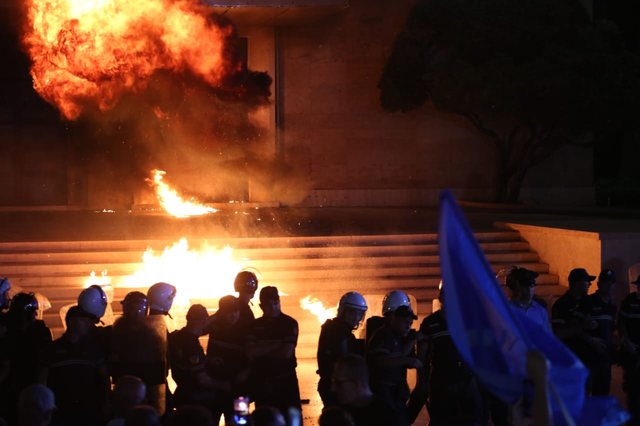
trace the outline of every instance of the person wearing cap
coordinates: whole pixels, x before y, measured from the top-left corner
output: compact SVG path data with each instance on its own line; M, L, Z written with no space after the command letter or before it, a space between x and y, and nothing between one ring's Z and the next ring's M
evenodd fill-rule
M214 423L219 422L221 415L225 414L225 419L228 424L233 424L233 397L246 394L246 380L248 376L248 359L245 352L245 346L246 336L236 328L239 320L241 302L235 297L230 294L219 299L217 312L210 316L205 327L205 331L209 336L207 347L207 370L210 376L218 380L230 383L230 392L218 392L212 413Z
M177 385L173 402L176 407L186 404L194 404L210 407L215 400L217 390L228 390L228 385L215 380L207 373L205 353L199 341L199 337L203 335L208 316L207 308L200 304L190 306L186 316L187 323L185 327L172 333L169 338L169 359L173 378Z
M640 274L635 280L630 283L635 286L635 291L630 292L622 301L620 306L618 320L618 328L620 336L621 350L621 362L623 370L623 389L627 396L627 406L631 413L633 425L640 424L640 296L638 290L638 286L640 286Z
M418 331L426 338L418 342L418 357L424 364L422 380L427 383L427 390L425 395L424 402L428 399L427 407L432 425L469 424L482 424L484 416L484 404L483 395L476 378L461 357L451 338L445 316L445 306L441 287L439 297L441 309L429 315L422 322Z
M611 298L612 286L616 284L615 272L609 268L600 272L597 281L597 289L593 294L583 297L578 306L577 313L587 325L584 332L600 344L593 345L589 355L585 362L590 371L589 386L593 395L608 395L610 391L611 379L611 362L613 354L613 335L617 313L617 309Z
M318 392L325 407L334 405L338 403L337 397L332 388L332 377L334 365L339 357L348 354L355 354L364 356L364 341L356 338L353 332L363 320L367 310L367 304L365 298L358 292L351 291L342 295L338 304L337 317L326 320L321 327L318 343L317 358L318 366L317 375L319 373Z
M267 286L261 289L259 297L260 305L263 315L254 322L248 338L247 349L251 364L252 373L250 380L250 385L254 390L251 396L255 402L257 407L271 405L284 413L292 407L300 411L301 407L298 381L296 371L297 362L295 354L299 330L297 321L286 314L282 313L278 288L271 286Z
M410 390L407 380L407 368L419 369L423 365L414 354L416 343L421 334L411 329L411 325L417 317L413 312L410 306L402 305L397 308L390 317L388 322L375 332L366 348L367 360L371 370L371 386L374 393L394 408L399 424L404 425L409 424L407 409L406 405L410 395Z
M515 309L519 310L527 317L544 328L544 329L551 333L551 328L547 311L543 306L534 300L536 283L536 278L540 275L536 272L522 267L514 267L509 273L506 279L506 284L510 291L510 300L511 304Z
M48 371L47 384L56 396L58 408L54 415L54 424L74 425L100 424L104 419L105 407L110 389L110 384L106 364L106 354L100 345L96 345L91 335L93 324L93 319L83 309L76 305L68 310L65 317L67 328L64 334L53 342L51 353L48 362Z

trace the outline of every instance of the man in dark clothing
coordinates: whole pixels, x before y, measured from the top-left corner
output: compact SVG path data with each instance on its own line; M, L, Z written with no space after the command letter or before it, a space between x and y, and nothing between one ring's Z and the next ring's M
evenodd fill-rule
M587 318L579 312L579 304L587 295L590 284L596 277L588 274L584 268L576 268L569 273L569 290L556 301L552 308L551 320L554 333L561 339L587 367L593 364L594 360L607 349L603 341L590 335L585 331L594 329L596 326L595 322Z
M296 320L281 312L279 293L276 287L268 286L262 289L260 293L260 307L263 312L263 316L255 320L248 339L248 354L251 360L252 373L250 381L253 390L252 395L257 407L270 405L285 413L291 407L301 410L298 381L296 371L297 362L295 352L298 335L298 324Z
M147 398L150 404L159 410L164 408L164 397L158 389L165 384L166 358L166 328L158 329L152 326L147 319L148 306L147 298L143 293L135 291L127 294L122 302L123 310L123 316L116 321L113 326L113 339L111 355L110 371L113 382L117 381L121 376L130 375L141 378L147 387Z
M103 351L101 346L95 342L91 333L93 321L79 306L73 306L67 311L65 319L67 329L61 337L53 342L51 354L49 359L47 385L55 393L57 408L52 421L54 425L83 426L89 424L98 424L105 419L105 404L107 400L110 388L109 378L106 367L106 355Z
M428 408L431 426L446 425L475 425L486 424L486 417L483 396L475 376L462 359L452 340L446 322L443 301L440 297L442 308L424 319L419 330L426 338L418 343L418 357L424 364L424 379L427 383Z
M10 424L17 424L17 415L18 395L27 385L46 382L46 361L51 347L52 339L51 332L44 322L36 319L38 303L33 293L18 293L11 299L9 310L5 317L6 325L6 333L0 341L0 363L6 367L4 378L0 378L0 417L4 419Z
M341 356L349 353L354 354L364 355L364 349L362 343L353 334L353 330L357 328L366 313L367 305L363 296L356 292L348 292L341 297L339 304L337 317L326 321L322 326L319 338L317 355L319 380L318 391L325 406L335 405L337 401L336 397L331 388L331 380L335 362Z
M243 270L237 274L234 283L234 290L238 292L239 310L239 319L237 323L236 328L239 332L246 335L252 326L255 319L253 312L250 306L253 298L258 287L258 279L255 273L247 270Z
M238 322L240 302L233 296L229 295L223 297L219 300L218 311L208 319L204 332L209 334L207 349L207 370L210 376L217 380L227 382L230 388L230 392L219 392L215 399L214 422L218 422L223 413L228 424L233 423L233 401L234 397L247 394L246 383L249 371L248 366L248 359L245 353L246 334L239 333L236 327Z
M207 374L205 353L199 341L199 337L203 334L208 315L206 308L202 305L198 304L191 306L187 313L187 323L185 327L172 333L169 338L169 357L172 375L177 385L174 397L174 402L176 407L186 404L202 405L211 408L215 402L217 390L228 390L228 385L215 380Z
M640 276L635 280L630 283L636 286L636 291L632 292L624 298L620 306L618 321L618 327L621 339L621 362L623 369L623 389L627 395L627 405L632 415L631 425L640 425L640 298L638 292L638 286L640 286Z
M588 321L590 326L584 331L588 335L602 343L592 350L587 366L590 372L590 386L592 395L606 395L610 394L611 376L611 362L613 354L613 335L617 313L616 307L611 300L611 289L616 281L614 271L607 269L599 273L597 284L598 288L596 292L583 298L580 302L576 313L582 317L584 321Z
M376 396L371 390L369 382L369 372L367 364L363 357L352 354L346 354L337 359L333 370L332 387L339 405L349 413L356 426L395 426L402 425L397 418L393 409L386 401Z
M412 322L417 318L411 309L406 306L400 306L393 314L389 322L382 327L375 333L367 347L367 359L371 372L371 386L374 393L394 408L399 424L408 425L408 415L406 405L410 395L410 391L407 381L407 368L414 368L419 369L423 365L413 354L416 343L420 335L411 329Z

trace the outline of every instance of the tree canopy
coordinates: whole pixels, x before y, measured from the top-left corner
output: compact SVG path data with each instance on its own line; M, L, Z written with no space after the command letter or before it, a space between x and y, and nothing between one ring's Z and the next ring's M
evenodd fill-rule
M526 172L564 144L588 144L593 133L605 128L625 126L636 122L640 104L640 59L625 49L623 41L615 25L609 22L592 21L578 0L420 0L410 12L404 29L397 37L379 84L382 107L392 111L409 111L430 101L440 111L458 114L469 120L475 128L496 145L499 156L497 199L501 201L516 201Z

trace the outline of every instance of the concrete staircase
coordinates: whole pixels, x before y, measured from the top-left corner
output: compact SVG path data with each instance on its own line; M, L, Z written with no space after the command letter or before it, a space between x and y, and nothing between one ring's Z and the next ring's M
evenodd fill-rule
M220 246L228 245L233 248L234 258L240 259L243 264L258 269L262 276L261 285L274 284L287 296L282 297L283 311L297 319L300 325L298 358L314 358L320 325L318 319L300 306L300 299L308 295L315 297L327 306L335 306L341 294L354 289L370 298L379 300L382 295L393 289L401 289L416 297L420 319L431 312L432 299L437 296L440 273L437 240L437 234L409 234L404 235L325 236L311 237L286 237L207 240L209 245ZM140 267L142 256L147 247L159 250L174 243L174 240L124 240L120 241L61 241L0 243L0 274L9 277L13 284L29 291L40 292L50 299L52 308L45 312L44 318L56 337L62 333L62 326L58 312L61 307L74 302L90 272L107 270L115 289L113 309L117 316L120 309L120 301L131 288L118 288L118 283ZM558 277L548 273L548 265L540 262L539 258L517 232L502 230L490 230L475 233L495 272L514 263L539 272L537 294L551 301L565 290L558 285ZM217 300L197 300L212 309L217 306ZM190 240L190 247L199 247L202 241Z

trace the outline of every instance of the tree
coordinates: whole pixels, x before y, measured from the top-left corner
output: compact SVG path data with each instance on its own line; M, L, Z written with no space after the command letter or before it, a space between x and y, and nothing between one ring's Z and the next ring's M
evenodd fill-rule
M594 131L636 122L640 93L640 59L626 50L616 26L607 22L592 22L578 0L419 0L410 13L403 30L397 37L379 84L382 107L392 111L409 111L431 101L439 111L461 115L496 146L499 159L497 201L517 202L522 183L528 170L549 156L563 144L590 145Z

